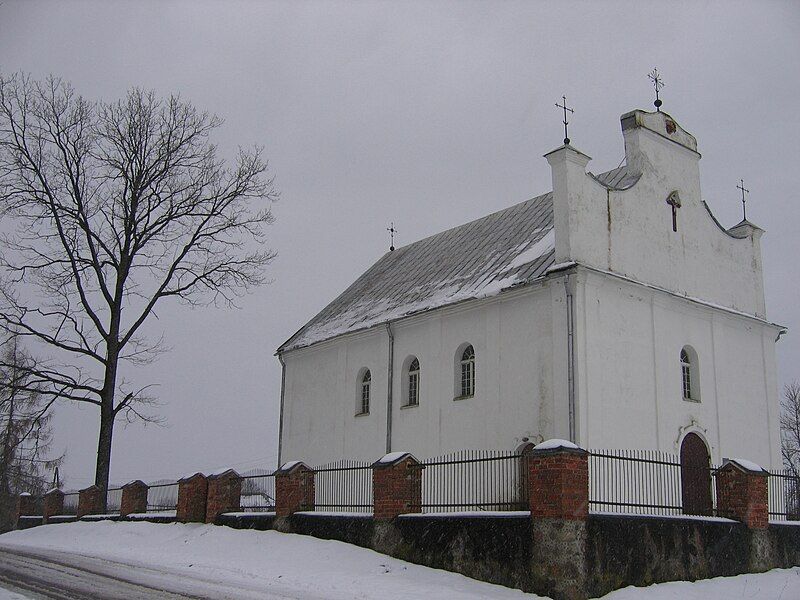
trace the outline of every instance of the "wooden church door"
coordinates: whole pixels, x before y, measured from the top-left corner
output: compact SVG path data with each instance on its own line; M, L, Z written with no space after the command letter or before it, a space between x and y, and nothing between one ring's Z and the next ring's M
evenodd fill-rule
M684 514L712 515L713 507L711 489L711 481L710 458L708 450L703 440L697 434L690 433L685 436L680 449L682 505Z

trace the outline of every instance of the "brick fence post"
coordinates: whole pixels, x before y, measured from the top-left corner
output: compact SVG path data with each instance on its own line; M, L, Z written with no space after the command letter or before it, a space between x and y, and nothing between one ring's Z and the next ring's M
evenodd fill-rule
M292 461L285 464L275 471L276 507L276 517L286 517L300 511L314 510L315 504L315 484L314 471L304 463L300 461Z
M43 506L43 524L48 524L48 523L52 517L62 515L64 511L64 494L60 489L55 488L50 490L44 495Z
M242 478L234 469L229 469L221 473L209 475L207 479L208 485L205 521L207 523L214 523L217 517L224 512L239 511L241 499Z
M536 446L527 456L529 492L533 539L531 561L531 573L533 580L533 590L539 594L550 596L555 600L580 600L588 597L587 527L589 494L588 477L588 452L572 443L564 440L548 440Z
M36 512L36 502L34 496L27 492L19 493L17 500L15 524L15 528L19 529L20 518L26 516L33 516Z
M717 502L718 515L743 522L749 529L766 529L768 525L768 488L767 483L768 473L759 466L753 463L739 459L725 459L724 463L714 474L716 480Z
M188 477L178 480L178 494L176 514L176 520L183 523L190 522L197 522L201 523L205 522L207 493L208 486L206 477L201 473L196 473Z
M740 521L749 529L749 559L748 572L764 572L776 564L768 534L768 473L757 464L741 459L725 459L722 466L714 473L716 482L717 510L719 515Z
M79 519L87 515L101 514L103 508L105 491L100 488L96 485L92 485L79 491L79 499L77 513L77 518Z
M148 487L142 480L136 480L125 484L122 488L122 494L120 506L120 516L125 517L130 514L147 512L147 507Z
M377 520L391 520L402 514L415 513L421 512L421 495L422 473L424 467L414 456L407 452L394 452L386 455L372 465L373 475L373 518Z

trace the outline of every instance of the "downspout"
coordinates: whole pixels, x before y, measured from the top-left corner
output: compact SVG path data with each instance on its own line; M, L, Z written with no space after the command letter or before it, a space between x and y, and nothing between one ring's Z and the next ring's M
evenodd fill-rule
M276 353L281 366L281 379L280 402L279 434L277 462L277 467L282 466L281 458L282 450L282 437L283 429L284 407L285 385L285 363L281 353Z
M391 323L387 320L386 326L389 342L388 368L387 379L387 417L386 440L386 454L390 453L392 446L392 415L393 393L393 370L394 348L394 335L391 327Z
M564 281L567 316L567 345L568 379L568 398L569 420L569 438L571 442L576 443L575 386L575 373L574 338L574 302L573 295L570 289L570 274L567 273Z

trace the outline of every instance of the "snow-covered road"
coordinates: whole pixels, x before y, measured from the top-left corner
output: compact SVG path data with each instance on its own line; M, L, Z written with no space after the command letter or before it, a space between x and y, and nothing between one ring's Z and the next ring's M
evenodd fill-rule
M540 597L470 579L457 574L416 565L344 543L270 531L262 532L203 525L85 522L45 526L0 535L0 588L6 580L27 597L90 600L199 598L257 600L533 600ZM737 598L752 600L800 600L800 568L765 573L701 581L665 583L645 588L626 588L605 596L606 600L711 600ZM5 594L0 590L0 600L19 597Z

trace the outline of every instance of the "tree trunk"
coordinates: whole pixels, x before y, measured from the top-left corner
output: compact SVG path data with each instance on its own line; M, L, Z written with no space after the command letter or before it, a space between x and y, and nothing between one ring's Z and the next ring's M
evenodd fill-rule
M114 402L119 350L117 346L109 344L107 352L107 360L105 372L103 392L101 400L100 430L98 440L95 483L101 490L107 490L109 483L113 428L116 415L114 409ZM106 511L107 494L102 494L102 511Z

